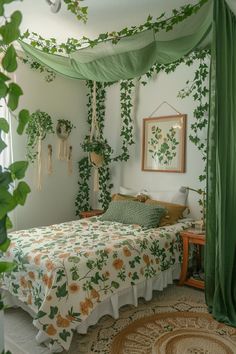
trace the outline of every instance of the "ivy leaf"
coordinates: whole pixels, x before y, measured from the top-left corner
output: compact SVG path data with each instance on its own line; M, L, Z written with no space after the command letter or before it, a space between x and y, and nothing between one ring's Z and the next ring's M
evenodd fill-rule
M15 49L13 45L10 45L7 49L7 50L2 60L2 65L4 69L8 72L14 72L17 68L17 59L16 61L17 55Z
M31 191L30 188L26 182L22 181L20 181L16 189L14 190L13 195L17 203L17 204L24 205L26 200L27 196L30 192Z
M0 4L0 16L3 16L4 14L4 5L2 1Z
M20 111L19 116L19 123L17 129L17 133L20 135L22 135L24 131L25 127L27 124L30 118L30 115L28 110L24 109Z
M0 81L5 81L3 82L8 81L10 80L10 78L1 72L0 73Z
M28 165L28 162L26 161L19 161L12 163L8 168L12 175L13 179L17 179L19 180L24 178L25 177L25 173L27 169Z
M5 131L3 132L8 133L9 131L9 125L6 119L4 118L0 118L0 130Z
M23 95L23 92L20 86L15 83L10 83L9 86L8 92L9 96L8 101L8 107L13 111L17 108L20 96Z
M5 83L4 81L0 80L0 98L2 98L6 97L6 96L8 92L8 87Z
M7 146L7 145L2 139L0 134L0 136L0 154Z
M10 216L7 216L6 221L6 228L9 229L13 228L13 225L10 218L8 217Z
M13 182L11 175L11 173L7 171L3 171L5 172L0 172L0 187L5 187L7 189L11 182Z
M0 221L7 213L15 208L16 204L14 197L4 188L0 188Z
M19 11L15 11L11 16L9 22L6 22L6 24L0 27L0 33L2 36L4 44L8 45L9 44L15 40L16 40L19 38L20 34L19 26L21 22L22 18L21 12Z
M10 239L6 237L4 242L2 244L0 241L0 251L5 252L6 252L9 246L11 241ZM1 235L2 237L1 232L0 230L0 236L1 234L0 239L1 242Z
M11 262L0 262L0 273L11 272L16 266L16 264Z

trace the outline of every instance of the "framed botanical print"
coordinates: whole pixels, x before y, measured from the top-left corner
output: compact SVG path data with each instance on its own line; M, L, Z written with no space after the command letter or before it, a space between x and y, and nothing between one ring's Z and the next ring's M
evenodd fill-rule
M185 155L186 133L186 123L187 115L175 115L173 116L167 116L151 118L145 118L143 121L143 135L142 158L142 170L145 171L170 172L177 172L181 173L185 172Z

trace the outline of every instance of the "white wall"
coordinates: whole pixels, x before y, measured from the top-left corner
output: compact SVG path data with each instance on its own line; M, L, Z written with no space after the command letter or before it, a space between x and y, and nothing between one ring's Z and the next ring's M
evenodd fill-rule
M186 173L145 172L141 170L142 146L142 130L143 118L149 117L152 112L164 101L168 102L180 112L187 115L187 137L190 135L190 125L194 121L193 112L195 104L192 98L181 99L177 97L177 93L185 87L185 82L192 79L194 75L194 67L189 67L182 65L175 72L168 75L164 73L159 73L155 78L150 80L146 86L138 85L136 95L135 109L136 113L135 118L135 146L132 147L131 154L131 159L126 163L121 163L113 168L114 184L114 191L118 191L119 185L140 190L145 189L154 191L159 190L176 190L181 186L188 186L194 188L199 188L205 185L199 182L198 177L203 172L203 164L200 153L194 145L187 139L186 154ZM117 151L119 150L120 142L118 138L120 127L119 85L116 85L108 89L107 100L106 134L113 148ZM190 191L189 198L189 204L193 217L198 218L199 216L198 194ZM175 113L168 105L163 105L154 116L174 115Z
M46 83L43 75L33 71L25 65L20 64L16 77L18 82L24 90L24 95L21 100L21 107L26 107L32 112L38 108L50 114L55 122L60 118L70 119L76 126L71 135L70 142L73 147L73 167L74 171L72 176L68 176L66 162L56 159L58 143L56 135L50 136L44 142L44 155L46 159L48 142L53 145L53 175L48 177L46 167L46 160L44 162L43 190L39 192L36 188L36 166L31 165L27 173L27 180L32 190L25 206L16 208L14 219L15 228L19 229L42 225L46 225L75 219L75 198L78 191L78 161L83 155L80 145L88 128L86 121L87 108L86 89L84 82L58 76L52 83ZM190 132L190 126L193 121L194 102L192 98L181 99L177 98L178 91L185 87L185 82L194 76L194 67L180 66L175 72L168 75L160 73L145 86L137 84L135 99L135 113L134 117L135 131L135 145L131 150L131 159L126 163L120 163L112 165L112 172L114 187L113 192L118 191L120 185L136 189L163 190L174 190L182 186L189 186L195 188L203 187L197 177L202 173L203 167L201 156L196 147L187 138L186 157L186 173L175 173L147 172L141 171L142 127L143 118L147 118L160 103L167 101L179 111L187 115L187 137ZM121 123L120 114L119 85L115 84L107 90L105 133L116 154L120 151L121 140L119 135ZM25 138L14 135L13 148L14 160L25 159ZM199 217L198 195L190 191L189 202L192 213L195 218ZM157 116L175 114L172 109L165 105L154 115Z
M57 160L57 155L58 141L56 134L49 136L43 143L43 150L44 158L43 167L44 171L43 176L43 187L42 191L37 191L35 178L36 172L36 163L29 167L26 180L29 184L32 191L24 207L19 206L14 213L14 225L16 229L28 228L33 226L46 225L71 220L75 218L75 199L78 189L78 161L82 156L82 151L80 144L87 130L86 115L87 111L86 104L86 88L84 82L59 76L51 83L46 83L43 75L31 70L25 64L20 64L16 74L16 80L20 85L24 91L24 95L20 101L20 107L29 109L31 113L38 109L46 112L50 114L55 124L58 118L70 119L76 127L72 132L70 139L70 143L73 147L73 176L67 175L67 166L66 162ZM26 141L25 136L19 137L15 132L14 122L13 125L13 156L14 160L20 160L25 159L26 148ZM53 175L47 175L46 162L47 164L47 145L52 143L53 149Z

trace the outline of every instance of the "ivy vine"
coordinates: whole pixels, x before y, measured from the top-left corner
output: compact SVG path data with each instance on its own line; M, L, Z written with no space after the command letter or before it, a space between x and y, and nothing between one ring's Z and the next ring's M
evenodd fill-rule
M87 22L88 12L88 7L86 6L81 6L80 3L81 2L85 0L63 0L64 2L67 6L68 11L72 12L76 17L78 20L82 20L85 24Z
M34 162L36 158L38 153L35 149L36 146L39 140L39 139L43 140L45 139L47 134L50 133L54 133L52 120L50 115L45 112L43 112L39 110L38 110L32 114L29 120L28 125L26 130L27 140L27 158L30 162Z

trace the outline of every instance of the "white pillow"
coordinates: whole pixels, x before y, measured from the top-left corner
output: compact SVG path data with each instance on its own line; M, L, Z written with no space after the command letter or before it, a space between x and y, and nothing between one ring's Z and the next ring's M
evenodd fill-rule
M135 195L139 194L139 192L130 188L128 188L120 186L120 194L126 195L137 196Z
M171 203L175 204L186 205L188 196L189 190L183 187L182 187L177 191L152 191L146 190L138 191L130 188L122 187L121 185L120 189L120 193L126 195L130 195L135 196L141 193L148 195L151 199L154 199Z
M187 203L188 191L189 193L188 189L182 187L177 191L164 191L152 192L148 192L149 197L153 199L154 199L171 203L175 204L186 205Z

